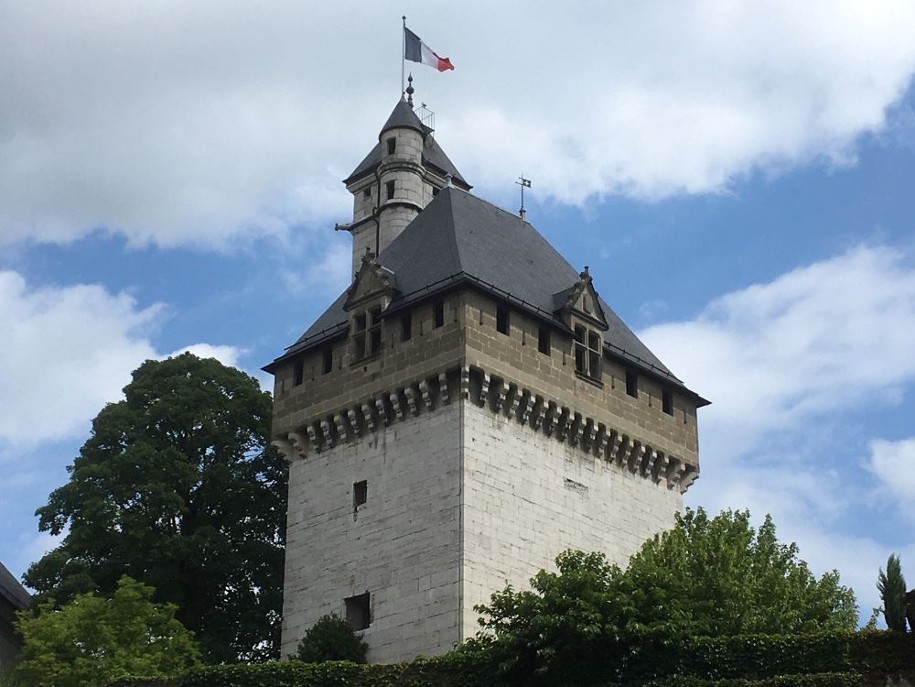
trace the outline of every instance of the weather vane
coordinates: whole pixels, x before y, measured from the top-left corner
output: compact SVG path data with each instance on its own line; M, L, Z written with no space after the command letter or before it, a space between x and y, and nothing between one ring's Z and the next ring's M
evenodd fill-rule
M525 218L526 212L524 204L524 188L531 188L531 180L524 177L522 171L522 174L515 183L521 187L521 204L519 212L519 216L523 219Z

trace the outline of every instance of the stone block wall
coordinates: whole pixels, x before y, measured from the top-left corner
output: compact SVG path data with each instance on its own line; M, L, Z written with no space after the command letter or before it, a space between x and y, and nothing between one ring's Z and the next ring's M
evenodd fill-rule
M461 403L452 403L429 413L409 418L366 437L293 461L290 467L283 641L282 656L293 653L300 638L321 616L333 612L345 618L345 598L369 592L373 622L364 632L371 662L389 663L411 658L418 654L433 655L448 651L460 637L460 469ZM364 479L367 483L367 502L354 510L353 485Z

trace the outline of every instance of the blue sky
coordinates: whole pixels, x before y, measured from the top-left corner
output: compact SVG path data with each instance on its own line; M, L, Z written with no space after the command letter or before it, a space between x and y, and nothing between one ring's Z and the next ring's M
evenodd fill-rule
M413 64L418 99L436 112L436 138L481 197L516 211L520 173L534 181L526 199L531 222L576 266L588 265L601 294L676 374L715 404L700 411L701 479L687 492L686 504L750 509L757 521L771 511L782 539L796 541L815 572L836 568L856 590L864 617L876 603L876 571L894 551L915 578L915 389L915 8L908 2L601 2L562 8L537 0L434 10L423 3L274 3L258 10L237 2L98 2L80 5L0 2L0 318L5 333L0 339L0 558L17 576L55 542L38 532L34 511L62 483L97 411L118 396L137 364L188 348L235 364L268 382L259 369L296 338L348 282L349 239L332 228L351 214L351 199L340 182L371 148L400 91L400 14L423 40L457 66L446 74Z

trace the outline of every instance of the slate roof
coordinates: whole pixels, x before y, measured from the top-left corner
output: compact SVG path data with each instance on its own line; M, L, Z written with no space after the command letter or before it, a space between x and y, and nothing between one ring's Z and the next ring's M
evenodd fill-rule
M442 176L451 174L455 184L467 190L471 188L431 134L433 130L423 125L406 100L401 99L395 107L379 134L379 141L348 177L343 182L347 185L356 180L371 173L380 163L383 155L383 145L381 137L385 132L393 128L411 128L422 134L424 138L424 147L422 157L422 165L431 168Z
M0 563L0 596L10 605L15 609L19 610L27 608L30 604L31 600L31 596L2 563Z
M527 221L457 188L446 188L441 191L414 220L379 256L378 262L396 275L399 296L392 301L388 313L460 285L478 288L563 330L567 327L555 314L555 294L566 291L580 280L579 273ZM603 340L608 353L686 390L684 386L623 322L602 298L601 305L609 327ZM277 361L341 335L348 329L348 316L344 309L345 291ZM264 369L273 370L273 363Z

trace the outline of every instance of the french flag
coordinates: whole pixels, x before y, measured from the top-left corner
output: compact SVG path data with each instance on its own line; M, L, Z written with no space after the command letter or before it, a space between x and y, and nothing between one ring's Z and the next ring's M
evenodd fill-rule
M410 30L404 27L404 56L406 60L423 63L436 69L441 72L448 70L453 70L454 68L449 58L442 58L428 47L417 35Z

